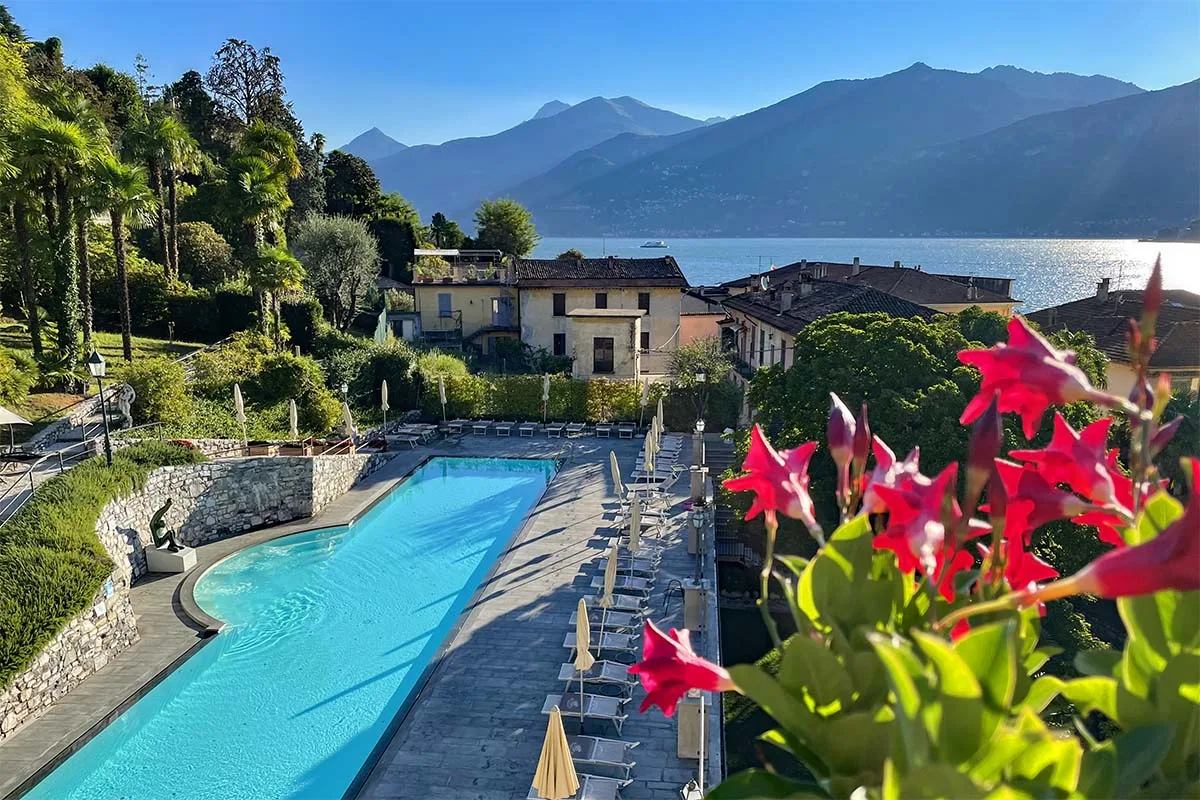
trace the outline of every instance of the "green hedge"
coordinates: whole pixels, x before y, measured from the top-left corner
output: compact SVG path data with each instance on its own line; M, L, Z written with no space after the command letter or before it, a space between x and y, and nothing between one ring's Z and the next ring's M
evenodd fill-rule
M151 471L160 466L194 463L203 457L190 449L159 442L146 442L114 452L111 469L102 458L93 458L39 486L32 499L0 529L0 688L6 687L15 675L27 667L46 644L76 615L88 607L114 567L94 531L99 513L109 501L141 486Z

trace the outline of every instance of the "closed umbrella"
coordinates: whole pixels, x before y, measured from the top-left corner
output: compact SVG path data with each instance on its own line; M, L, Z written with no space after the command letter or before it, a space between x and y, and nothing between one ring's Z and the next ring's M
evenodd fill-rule
M652 475L654 470L654 464L655 444L653 430L647 433L644 441L643 464L643 472L648 475Z
M649 402L649 393L650 383L648 379L643 382L640 399L639 428L644 424L644 416L645 410Z
M243 442L248 448L248 439L246 431L246 423L247 421L242 393L239 384L235 383L233 387L234 411L235 418L241 427L243 435Z
M533 787L538 797L547 800L565 800L574 796L579 791L580 785L563 724L560 710L555 706L551 711L545 738L533 781Z
M584 674L594 665L595 660L590 651L590 625L587 606L584 598L580 598L577 608L576 621L576 656L574 662L574 668L580 672L580 729L582 732L584 715Z
M622 494L623 489L620 470L617 458L614 451L610 451L610 469L613 481L615 494L620 498Z
M550 376L547 372L543 378L542 400L543 408L543 422L546 422L548 410L548 404L550 397Z
M353 446L353 440L357 434L350 409L347 402L344 401L342 405L343 421L343 430L344 434L347 438L352 440L351 443Z
M658 420L659 432L660 434L663 428L664 418L663 401L660 395L657 404L656 416Z
M293 399L289 401L289 436L294 440L299 439L298 420L298 411L296 401Z
M15 413L5 408L0 407L0 424L7 425L10 432L10 449L15 449L15 436L12 429L12 425L31 425L31 423Z
M374 335L374 340L376 344L385 345L387 341L390 332L387 317L387 311L385 307L380 313L377 319L377 323Z
M388 400L388 387L386 379L382 381L381 388L381 409L383 413L383 424L385 428L387 423L386 414L390 407Z
M631 503L630 518L630 530L628 548L630 555L630 577L633 578L634 560L640 547L641 507L641 499L635 496Z
M613 605L613 594L615 586L619 556L618 555L618 546L615 542L610 550L606 563L603 580L603 588L598 603L602 609L602 621L598 643L598 649L603 640L607 612Z
M439 399L443 409L443 418L446 422L446 408L447 402L444 376L439 375L438 380Z

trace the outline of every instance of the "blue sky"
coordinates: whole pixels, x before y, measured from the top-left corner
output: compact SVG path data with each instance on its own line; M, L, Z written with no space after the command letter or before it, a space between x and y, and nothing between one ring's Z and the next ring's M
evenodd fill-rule
M1200 78L1200 0L992 2L748 2L466 3L437 1L380 3L310 2L67 2L7 2L12 13L32 37L60 36L70 63L85 67L100 60L131 71L135 53L145 54L158 81L173 80L187 69L207 70L213 52L224 39L236 36L270 48L282 58L290 97L307 130L324 132L332 148L374 125L409 145L493 133L526 119L551 98L574 103L592 96L631 95L651 104L698 117L743 113L790 96L826 79L876 76L922 61L936 67L973 71L997 64L1012 64L1034 70L1108 74L1153 90Z

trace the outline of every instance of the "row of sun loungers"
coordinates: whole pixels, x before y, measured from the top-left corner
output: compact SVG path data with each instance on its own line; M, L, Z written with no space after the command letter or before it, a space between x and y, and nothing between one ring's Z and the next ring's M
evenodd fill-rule
M667 519L675 475L670 479L640 484L637 494L643 502L638 553L629 554L628 500L634 495L623 486L620 509L611 533L618 544L617 572L610 608L601 608L600 597L604 587L603 571L609 551L605 550L594 562L602 571L591 576L588 585L591 591L584 597L591 634L589 650L596 659L591 668L581 674L575 667L577 610L572 614L562 645L568 656L556 676L564 691L546 695L542 713L548 715L557 706L569 731L572 719L579 719L580 735L567 734L581 787L575 798L591 800L615 800L631 781L635 763L632 753L639 743L623 741L620 737L637 682L627 669L636 661L641 648L641 631L661 557L661 545L646 534L656 532ZM583 722L609 727L618 739L582 734ZM668 465L675 460L679 448L672 453L665 448L660 455Z
M549 422L551 423L456 419L445 423L448 432L453 435L460 435L468 432L476 436L486 436L492 430L496 436L511 436L515 429L520 437L534 437L540 432L544 432L548 438L570 438L589 435L594 432L596 436L611 438L612 432L617 430L619 438L633 439L638 430L637 426L631 423L610 424L600 423L590 427L584 423Z

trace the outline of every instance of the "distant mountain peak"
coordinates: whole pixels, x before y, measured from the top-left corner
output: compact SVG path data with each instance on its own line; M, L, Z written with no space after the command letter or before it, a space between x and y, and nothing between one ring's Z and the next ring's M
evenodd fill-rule
M721 116L713 116L704 119L703 121L704 125L711 125L726 121L728 118Z
M544 104L535 114L531 119L544 119L555 115L571 107L569 104L558 100L553 100Z
M369 162L379 160L395 154L408 147L383 132L377 127L373 127L337 149L357 156Z

